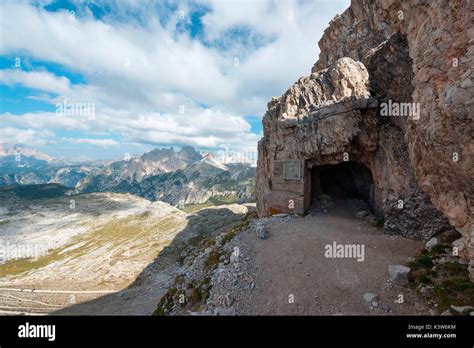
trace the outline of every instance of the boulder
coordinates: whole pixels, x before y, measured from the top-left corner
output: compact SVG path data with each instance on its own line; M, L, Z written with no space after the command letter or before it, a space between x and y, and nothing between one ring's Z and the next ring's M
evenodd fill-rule
M388 268L390 279L392 282L398 285L404 285L408 284L408 275L411 269L408 267L401 265L389 265Z
M456 312L461 315L467 315L474 311L474 307L470 306L457 306L451 305L450 308Z
M431 251L433 247L434 247L440 244L438 238L434 237L427 242L425 246L427 250Z
M378 295L373 293L365 293L363 296L363 297L367 304L371 307L377 306L378 304Z

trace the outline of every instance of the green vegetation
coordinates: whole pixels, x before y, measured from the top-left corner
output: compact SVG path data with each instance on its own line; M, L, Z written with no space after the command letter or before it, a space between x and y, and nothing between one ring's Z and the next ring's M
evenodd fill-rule
M207 271L212 270L217 267L218 263L219 265L219 260L222 254L220 250L218 249L212 251L211 252L205 262L204 266L204 270Z
M450 247L446 245L439 245L434 247L429 251L425 250L412 262L408 265L412 268L411 274L412 288L419 288L423 286L427 286L433 290L427 293L429 300L438 304L439 311L444 311L452 305L459 306L474 306L474 283L470 280L467 265L460 264L457 260L450 261L446 258L449 256ZM451 314L457 314L453 310ZM443 262L439 261L444 258Z
M158 316L163 316L165 315L173 308L174 304L174 297L177 291L176 287L170 287L167 292L161 299L156 309L153 313L153 315Z
M446 245L442 245L441 244L434 246L428 253L428 255L432 256L436 256L449 251L450 249L450 247Z
M206 301L210 294L210 277L205 277L203 281L199 283L198 283L194 281L189 284L188 285L188 289L190 290L189 303L190 306L195 307L201 303L203 303Z
M13 276L19 275L23 273L34 269L38 269L46 266L51 263L62 259L61 252L62 248L49 251L47 255L40 257L36 259L30 258L23 258L10 260L0 265L0 277Z
M188 306L192 309L196 309L207 300L210 294L210 284L211 280L209 276L207 276L200 282L194 280L187 284L184 292L178 292L178 288L183 285L183 276L177 276L173 285L161 299L157 307L153 313L156 316L163 316L171 311L175 304L178 304L182 307ZM185 301L180 301L181 298Z
M430 268L433 266L433 262L431 256L426 252L424 252L418 256L417 257L414 261L410 262L409 265L412 269L417 270L425 269Z

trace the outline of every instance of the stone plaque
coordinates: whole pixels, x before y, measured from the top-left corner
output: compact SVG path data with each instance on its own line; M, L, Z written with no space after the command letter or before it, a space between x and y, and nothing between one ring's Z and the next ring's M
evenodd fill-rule
M302 168L301 161L294 160L292 161L285 161L284 164L284 179L287 180L291 180L300 181L302 177L301 171Z

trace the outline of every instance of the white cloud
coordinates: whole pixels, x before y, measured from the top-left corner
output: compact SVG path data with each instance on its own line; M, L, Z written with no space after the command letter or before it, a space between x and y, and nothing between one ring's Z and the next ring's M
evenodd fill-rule
M60 94L66 94L70 92L70 83L68 79L64 77L59 77L49 72L43 71L32 71L28 72L17 69L5 69L0 71L0 82L10 86L17 84L33 89Z
M47 112L39 112L37 113L27 113L20 115L14 115L7 113L0 115L0 126L5 127L10 124L19 127L21 127L40 130L40 129L53 130L86 131L91 130L90 124L85 123L81 118L77 117L62 116L55 113Z
M51 141L49 140L53 135L53 133L47 130L21 129L10 127L0 128L0 138L3 143L20 144L32 146L40 146L48 144Z
M127 110L119 110L103 108L96 111L96 115L93 119L77 116L68 116L52 112L46 113L29 113L21 115L14 115L7 113L0 115L0 127L11 125L39 130L44 129L53 130L80 131L90 134L109 134L113 133L120 134L124 141L128 141L158 145L192 145L205 148L222 148L228 146L232 147L255 146L260 136L249 132L251 126L241 117L213 109L185 108L184 114L162 114L155 112L142 113L136 114Z
M75 144L88 144L92 145L106 148L107 147L114 146L118 146L119 144L115 141L112 139L103 139L83 138L62 138L63 141Z
M26 54L36 59L60 64L85 77L86 84L73 84L66 78L44 71L0 70L0 82L9 85L18 84L43 92L33 97L53 104L64 101L96 103L96 115L94 119L58 116L54 113L34 112L18 115L0 114L0 126L24 127L30 130L74 130L92 134L118 134L125 141L149 144L189 144L205 148L242 147L255 147L259 136L250 132L250 124L242 117L249 114L263 115L268 101L275 95L281 95L299 76L308 74L318 55L317 42L330 19L349 5L347 1L329 1L303 2L295 0L281 1L221 1L201 2L212 9L203 18L203 38L208 44L190 38L187 33L177 33L175 29L179 14L174 12L165 25L156 15L165 11L166 4L159 2L138 1L104 2L114 10L99 22L88 10L81 11L73 20L66 11L50 12L23 2L18 3L8 2L1 5L3 14L1 26L3 32L0 54ZM189 13L195 5L185 1L178 3L177 8ZM228 33L236 27L245 29L238 41ZM238 68L233 66L235 56L240 59ZM77 1L78 7L85 8L82 1ZM180 106L184 106L184 114L179 113Z

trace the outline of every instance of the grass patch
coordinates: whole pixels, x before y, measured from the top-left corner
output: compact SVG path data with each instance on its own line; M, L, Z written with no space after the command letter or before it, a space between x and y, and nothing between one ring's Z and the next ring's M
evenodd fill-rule
M439 268L440 270L455 276L465 276L466 274L466 266L456 262L447 262L445 263L440 265Z
M437 256L442 254L450 250L450 247L446 245L444 245L438 244L431 248L431 249L428 253L428 255L433 256Z
M157 316L163 316L167 314L173 308L174 304L174 295L175 295L177 291L176 287L171 287L168 291L161 299L157 307L153 313L152 315Z
M211 251L211 252L206 260L204 264L204 269L206 272L215 268L219 264L219 260L222 255L221 251L218 249Z
M443 255L449 257L450 246L442 245L433 248L429 252L425 250L409 265L413 268L410 274L413 282L412 285L415 289L424 286L430 286L432 290L425 295L433 302L438 304L438 309L442 312L450 308L451 305L460 306L474 306L474 283L470 280L467 266L456 261L449 261L442 263L432 262L439 258L435 257Z
M419 282L423 284L427 284L431 282L431 279L428 273L426 272L422 272L419 276L418 281L419 279Z
M42 268L53 262L60 260L63 258L61 254L63 248L59 248L50 251L47 255L40 257L36 259L30 258L23 258L10 260L0 265L0 277L13 276L17 276L29 271L36 269Z
M182 283L184 280L182 276L177 276L173 285L161 299L157 307L152 315L161 316L167 315L177 303L182 308L189 306L191 309L195 309L205 302L210 297L211 280L209 276L205 277L201 282L196 281L192 281L186 285ZM178 288L185 288L186 292L179 292Z
M426 252L421 254L415 259L415 260L409 263L410 268L414 269L415 270L423 269L432 268L434 264L432 259L430 255L429 256Z
M200 304L205 302L208 298L210 294L210 284L211 280L209 276L206 276L200 283L192 282L187 286L190 291L188 304L193 308L195 308Z

